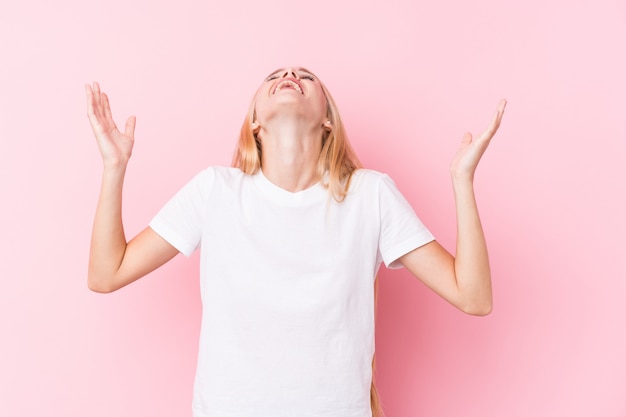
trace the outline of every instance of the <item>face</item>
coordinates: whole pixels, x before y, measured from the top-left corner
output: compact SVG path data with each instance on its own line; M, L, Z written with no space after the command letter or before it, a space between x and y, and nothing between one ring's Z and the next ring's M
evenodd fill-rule
M255 95L255 106L256 120L261 126L273 118L288 115L293 115L320 126L326 121L327 113L327 101L321 85L316 76L306 69L289 67L277 70L267 76Z

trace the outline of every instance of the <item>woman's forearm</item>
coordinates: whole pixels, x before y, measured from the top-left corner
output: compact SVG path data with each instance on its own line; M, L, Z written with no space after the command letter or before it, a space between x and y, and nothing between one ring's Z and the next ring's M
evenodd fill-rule
M453 179L457 222L457 240L455 260L455 273L459 290L463 297L466 306L465 310L473 314L481 315L490 313L492 306L492 293L491 276L487 248L484 234L480 219L474 192L473 184L471 179L466 178L462 179Z
M99 292L109 292L113 283L115 275L119 268L123 259L127 244L122 221L122 194L126 165L105 166L103 173L100 193L93 225L88 272L88 285L90 289Z

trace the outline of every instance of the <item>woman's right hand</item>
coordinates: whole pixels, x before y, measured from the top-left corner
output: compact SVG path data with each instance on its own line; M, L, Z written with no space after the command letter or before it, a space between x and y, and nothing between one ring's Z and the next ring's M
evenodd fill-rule
M120 132L113 120L109 103L108 98L105 93L101 92L99 84L95 81L92 86L88 84L86 86L88 117L99 147L103 160L104 166L123 166L125 167L131 155L134 141L134 131L136 122L136 118L132 116L127 119L124 133Z

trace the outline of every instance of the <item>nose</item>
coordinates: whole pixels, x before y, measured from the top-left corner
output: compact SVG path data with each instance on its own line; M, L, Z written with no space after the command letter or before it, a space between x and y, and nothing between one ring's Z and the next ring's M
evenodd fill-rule
M292 77L297 79L299 78L296 72L293 68L289 67L287 68L286 68L284 73L282 77L284 78L287 77Z

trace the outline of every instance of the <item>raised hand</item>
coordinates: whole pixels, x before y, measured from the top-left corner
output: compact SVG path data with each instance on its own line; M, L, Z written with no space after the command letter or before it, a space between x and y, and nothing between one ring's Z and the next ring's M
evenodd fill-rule
M473 139L472 134L468 132L464 134L461 145L454 158L451 165L451 172L453 179L458 180L468 179L473 180L476 168L481 158L500 125L507 102L503 98L499 103L497 110L490 124L477 138Z
M108 98L106 94L100 91L100 85L95 81L92 86L88 84L85 86L87 98L88 117L101 153L105 166L125 166L131 156L134 140L134 131L136 122L136 118L132 116L127 119L124 133L120 132L113 120Z

